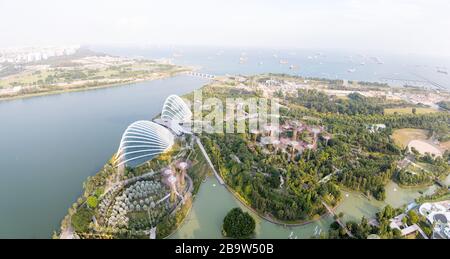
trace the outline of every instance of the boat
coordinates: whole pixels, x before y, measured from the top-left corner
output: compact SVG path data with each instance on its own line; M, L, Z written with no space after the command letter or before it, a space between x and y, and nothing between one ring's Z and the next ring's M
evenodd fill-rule
M239 62L241 64L243 64L247 62L248 60L248 58L246 57L241 56Z
M347 71L348 73L352 73L356 72L356 69L354 68L349 69Z
M290 63L286 60L280 60L279 63L282 64L287 64Z
M442 69L437 69L437 72L443 74L448 75L448 72L446 70Z
M175 58L178 58L183 56L181 53L177 52L176 52L171 55Z
M378 57L371 57L372 60L376 63L382 65L380 64L384 64L383 60L382 62L381 59Z

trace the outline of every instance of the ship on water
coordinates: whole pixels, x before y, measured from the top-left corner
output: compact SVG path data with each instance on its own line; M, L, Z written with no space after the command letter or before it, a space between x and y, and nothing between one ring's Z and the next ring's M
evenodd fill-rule
M248 60L248 58L244 56L241 56L239 60L239 64L245 64Z
M448 71L444 68L439 68L438 66L437 71L437 73L439 73L443 74L448 75Z
M376 63L381 65L385 63L378 57L371 57L372 60Z

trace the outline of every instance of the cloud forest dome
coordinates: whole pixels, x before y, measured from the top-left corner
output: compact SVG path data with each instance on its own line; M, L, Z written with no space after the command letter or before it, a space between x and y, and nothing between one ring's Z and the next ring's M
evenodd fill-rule
M176 95L170 95L166 100L163 106L163 107L161 115L161 119L170 121L174 121L182 123L184 122L188 122L190 121L192 117L192 113L188 106L184 101L183 99Z
M117 154L115 162L117 166L125 165L130 166L136 166L150 160L154 157L167 151L173 146L175 137L168 129L160 125L150 121L137 121L130 125L123 134Z

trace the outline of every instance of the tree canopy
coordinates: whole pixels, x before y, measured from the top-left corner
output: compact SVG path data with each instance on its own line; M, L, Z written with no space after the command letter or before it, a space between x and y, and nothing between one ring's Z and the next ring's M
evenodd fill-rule
M252 216L250 216L247 212L243 212L241 208L234 208L229 212L224 219L223 226L223 231L225 236L233 238L247 238L251 236L254 232L255 228L255 221Z

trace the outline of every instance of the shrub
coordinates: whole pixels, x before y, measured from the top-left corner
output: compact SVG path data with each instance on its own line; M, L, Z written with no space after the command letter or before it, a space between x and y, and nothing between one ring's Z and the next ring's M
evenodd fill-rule
M87 204L89 207L94 209L95 208L98 206L98 201L97 197L93 196L91 196L87 198Z

